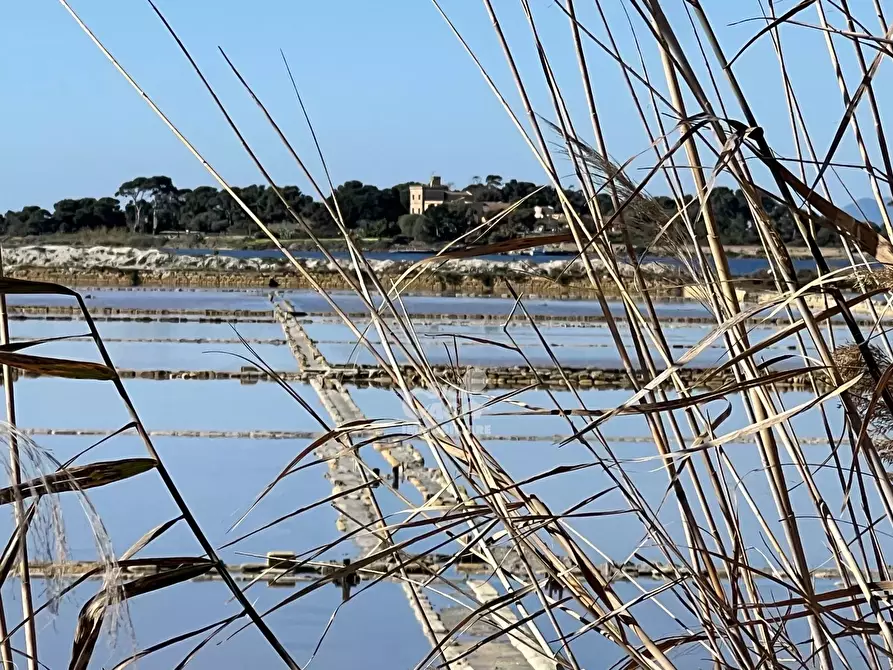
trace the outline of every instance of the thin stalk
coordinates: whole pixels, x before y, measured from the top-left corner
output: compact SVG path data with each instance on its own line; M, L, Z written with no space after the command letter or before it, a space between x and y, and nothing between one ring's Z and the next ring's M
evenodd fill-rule
M762 456L767 466L771 489L788 537L789 546L794 555L798 579L805 588L809 577L809 569L794 518L793 510L781 472L779 457L775 440L770 430L763 430L759 442ZM727 258L710 205L707 201L702 199L702 217L706 227L708 243L714 260L724 301L725 312L730 316L739 313L740 307L733 286ZM674 66L666 49L660 49L671 97L675 106L684 112L685 107ZM694 140L685 143L696 191L700 195L706 193L706 181L700 167L701 161ZM834 666L825 643L826 637L814 616L807 619L819 650L823 668L829 669ZM755 418L759 423L767 419L766 409L757 393L753 390L749 393ZM743 327L738 329L738 338L744 350L749 346L747 334ZM680 131L685 132L687 121L681 121Z
M14 429L9 432L10 464L11 482L14 494L14 517L19 538L19 568L21 583L22 609L25 625L25 648L29 670L38 670L37 640L28 554L27 529L23 496L21 492L22 474L18 441L15 433L16 421L16 411L13 374L11 368L4 364L2 370L7 423ZM8 312L5 293L0 293L0 346L10 343ZM5 664L9 648L9 643L4 633L3 660ZM0 247L0 277L3 277L2 250ZM6 626L3 620L4 631Z
M779 30L775 29L772 33L772 41L780 66L792 132L794 137L797 157L803 160L803 151L799 133L802 129L803 139L814 162L818 160L810 134L803 120L802 113L788 75ZM862 638L863 643L870 654L869 659L872 668L880 668L880 662L876 650L871 644L868 634L864 634ZM842 495L846 495L846 484L840 459L835 448L832 452L839 476ZM852 578L835 551L834 558L846 586L852 586ZM857 516L852 501L847 497L846 509L853 527L858 528ZM834 444L833 436L823 406L822 411L829 443ZM882 577L884 577L886 568L882 557L878 554L876 563ZM867 566L868 560L861 535L858 535L858 544L863 556L863 561ZM822 177L821 185L827 199L832 199L826 179ZM854 619L859 620L865 616L861 607L853 606ZM842 238L842 242L852 265L856 265L849 248L849 242ZM806 163L800 161L802 181L807 182ZM872 518L867 499L863 505L863 509L868 518ZM833 326L829 322L828 327L829 339L833 342L834 335ZM798 335L798 342L803 356L806 354L802 338ZM817 396L819 392L817 381L812 379L813 391ZM872 539L876 546L874 527L868 526ZM770 8L774 19L774 2L770 0ZM882 339L889 350L889 343L886 336ZM864 485L860 476L859 481L860 490Z
M609 155L601 125L578 26L573 0L567 0L567 10L570 16L571 30L590 118L598 152L603 156ZM673 487L691 549L693 563L697 563L698 555L696 547L703 547L704 540L690 508L688 500L677 474L675 466L671 462L667 469L667 474ZM632 247L624 217L621 211L619 222L630 261L635 269L636 287L645 299L648 312L657 333L661 333L658 318ZM709 525L715 528L712 515L704 500L702 487L693 468L688 469ZM712 562L709 558L704 561L718 598L724 599L725 595L717 576ZM612 179L609 183L612 203L615 212L621 207L615 184ZM657 373L648 351L644 346L644 363L653 379ZM664 455L670 452L663 439L655 439L659 452ZM682 439L673 414L669 414L668 418L680 443ZM670 356L666 341L662 339L660 344L665 356ZM714 532L715 541L720 541L719 535ZM718 657L718 649L714 646L714 652ZM662 399L666 400L666 394L661 394ZM709 608L704 614L709 617ZM701 603L707 608L707 601ZM532 22L530 11L527 15ZM599 223L602 228L599 212Z
M5 669L13 670L16 666L12 657L11 642L9 638L8 631L5 608L2 597L0 597L0 665Z
M854 114L850 120L854 137L862 160L865 166L872 192L878 206L888 238L893 239L893 227L886 203L880 191L879 181L874 174L874 168L865 143L858 117ZM851 98L831 33L824 30L825 41L845 107L850 106ZM866 95L873 115L888 178L893 172L890 167L890 158L883 140L883 130L873 86L869 83L866 88ZM868 74L868 69L861 46L856 41L854 45L856 51L861 73L864 79ZM828 25L822 1L818 0L815 4L820 27L826 29ZM850 18L851 30L853 25Z
M726 66L726 62L719 44L706 19L703 9L700 5L696 5L695 9L721 64L725 66L724 69L744 111L751 123L755 122L748 106L730 68ZM820 251L816 248L814 239L802 225L794 209L793 213L803 235L806 240L821 271L826 274L828 270ZM813 339L823 359L828 364L836 383L841 383L834 363L824 345L824 341L820 334L816 333ZM856 338L857 342L863 341L859 333L858 328L848 309L842 309L841 313ZM872 355L863 351L867 366L873 375L880 375ZM858 415L848 401L848 397L844 393L843 400L851 418L855 424L861 424ZM880 483L885 503L889 503L889 484L882 474ZM873 468L881 467L877 460L875 450L869 446L866 450ZM891 643L890 634L882 621L881 630L889 649ZM820 508L820 514L822 518L829 522L828 531L835 531L833 520L823 514ZM779 188L790 198L786 185L779 178ZM801 308L805 319L810 312L804 304ZM832 290L832 295L837 292L836 299L839 304L842 300L837 291ZM889 392L884 391L885 401L890 402ZM823 501L816 499L816 503L821 508ZM760 142L765 146L765 140L760 137ZM657 0L653 1L652 6L658 5ZM662 20L666 26L665 19L661 14ZM862 349L868 349L864 345ZM679 54L678 48L675 53Z

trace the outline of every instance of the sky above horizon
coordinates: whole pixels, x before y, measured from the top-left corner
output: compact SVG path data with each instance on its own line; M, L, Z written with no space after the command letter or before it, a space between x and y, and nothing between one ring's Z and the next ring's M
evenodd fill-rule
M278 52L281 47L288 57L336 184L353 178L383 186L438 175L460 187L487 173L542 183L545 175L472 61L429 0L329 0L320 3L303 0L158 0L157 4L180 35L277 182L311 188L216 50L223 47L318 176L318 161ZM120 183L136 176L166 174L181 188L213 183L211 177L105 59L57 0L5 3L0 15L6 28L0 54L7 66L0 73L5 94L1 211L36 203L48 209L61 198L112 195ZM232 185L264 182L161 22L144 0L71 0L72 6L153 99ZM787 64L819 153L827 147L844 109L821 33L789 26L784 32ZM609 150L618 163L648 151L649 145L616 65L587 39L586 48ZM776 58L765 37L734 67L774 150L792 154L793 144ZM530 0L539 31L581 137L591 141L585 102L567 20L553 0ZM442 0L442 5L517 112L521 109L502 53L481 1ZM554 118L526 21L516 0L494 2L539 114ZM761 14L758 1L709 0L704 4L730 56L760 27L758 22L734 23ZM627 62L638 67L638 57L620 3L612 0L605 8ZM697 48L680 0L666 0L666 11L686 45ZM591 3L577 3L581 22L601 38L606 34ZM851 91L860 81L850 45L838 44ZM870 194L864 175L846 172L843 180L858 198ZM640 40L649 66L659 65L652 40L639 21ZM837 160L857 161L858 155L849 132ZM646 153L630 167L634 178L654 160ZM892 94L877 85L882 111L890 107ZM869 14L864 20L876 31L878 21ZM810 9L801 18L816 21ZM794 3L777 3L782 12ZM558 169L571 172L566 160ZM742 119L739 109L728 113Z

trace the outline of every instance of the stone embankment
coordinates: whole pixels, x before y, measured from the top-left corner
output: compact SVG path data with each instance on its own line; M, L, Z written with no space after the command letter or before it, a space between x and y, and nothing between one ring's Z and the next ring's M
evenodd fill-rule
M90 305L89 295L86 300L91 317L130 316L141 317L146 320L161 321L166 317L175 317L189 319L201 318L227 320L257 320L272 321L271 311L267 309L261 310L172 309L122 308ZM44 318L51 315L78 317L83 314L77 305L15 305L10 307L9 312L11 318L19 317L30 318Z
M456 367L445 365L432 365L431 369L435 375L445 379L461 378L469 369L482 378L487 389L550 388L556 390L567 389L567 379L577 389L633 389L625 370L619 369L583 368L564 367L562 372L555 368L494 367ZM325 370L306 368L297 372L277 370L276 375L284 381L308 382L320 378L329 387L346 384L359 387L394 388L394 380L379 368L370 366L333 366ZM250 365L240 370L227 371L211 370L183 370L119 369L118 373L123 379L170 380L231 380L246 384L273 380L265 373ZM714 375L710 368L683 368L678 371L679 378L690 388L719 388L734 381L731 371L723 371ZM797 390L810 388L811 382L806 374L798 374L776 382L775 387L784 390ZM402 372L409 387L417 386L421 381L416 369L404 365ZM28 371L16 370L17 377L36 377L40 374Z
M71 247L62 244L3 248L3 263L6 273L13 277L54 282L72 286L140 286L242 288L280 287L285 288L312 288L305 279L282 258L239 258L218 253L204 254L173 253L155 249L145 250L126 247ZM540 296L582 298L592 294L582 264L569 259L538 263L522 260L493 261L476 259L440 261L414 280L403 293L490 295L506 293L504 281L511 281L517 290ZM351 289L334 264L322 259L298 259L325 290ZM642 264L642 271L656 289L663 289L667 295L678 295L680 282L666 279L674 270L656 263ZM396 279L412 266L413 261L369 260L371 269L382 277ZM341 259L339 263L351 279L355 273L349 261ZM622 274L632 276L633 267L625 265L620 268ZM604 270L599 260L593 259L595 271Z
M300 321L295 317L293 308L286 300L276 311L276 318L282 324L286 340L298 363L300 369L319 396L321 402L336 424L341 425L351 422L360 422L367 419L338 379L331 375L332 367L301 326ZM439 470L426 467L423 455L408 442L396 444L389 442L381 432L373 431L373 436L381 436L382 440L373 442L373 446L400 477L410 482L422 495L426 501L432 500L441 505L453 506L457 499L448 491L449 487ZM353 460L354 454L348 453L343 455L344 459ZM341 467L342 480L345 473Z
M233 431L179 429L175 430L149 429L148 434L152 437L169 437L191 439L241 439L264 440L310 440L322 437L324 433L320 431L237 430ZM541 435L537 434L518 435L499 434L485 434L478 437L483 442L528 442L552 445L561 442L567 438L566 434ZM18 428L21 433L34 436L46 435L63 436L88 436L103 437L108 436L110 429L91 428ZM620 444L653 444L654 437L646 435L610 436L610 442ZM828 445L827 437L799 437L798 442L802 445ZM381 435L381 431L367 430L358 430L352 433L355 437L364 439ZM736 443L756 443L755 436L743 436L736 439ZM487 417L485 412L481 417ZM417 484L410 479L410 483Z
M285 340L278 338L246 338L242 339L234 338L137 338L103 337L102 342L107 343L133 343L156 344L201 344L224 345L236 344L265 345L279 346L285 344ZM93 337L85 335L74 337L67 337L66 342L93 342ZM26 342L29 338L18 337L12 338L12 342Z
M92 306L88 297L87 304L94 321L138 321L219 323L240 322L246 323L273 322L271 310L160 309ZM440 312L436 313L411 313L412 321L414 325L504 325L507 313L482 314L478 313ZM80 309L75 305L12 305L9 309L10 319L78 320L82 318ZM573 313L551 314L536 314L537 325L554 327L595 326L607 323L607 318L599 313ZM716 326L716 320L705 312L703 315L687 315L667 314L660 317L664 327L681 327L694 325ZM754 318L743 320L747 325L763 327L781 327L790 325L789 319L782 315L770 317L761 314ZM334 315L332 311L303 311L295 308L294 316L307 320L312 319L342 324L341 318ZM346 311L346 315L359 327L364 327L369 321L369 313L365 311ZM856 315L855 320L859 326L873 327L877 324L874 317L866 318ZM613 315L613 320L622 326L628 323L626 316L618 313ZM893 314L881 311L880 318L885 321L893 320ZM522 327L528 325L516 317L515 326ZM866 309L859 310L860 314L868 313Z
M328 463L329 470L327 476L331 483L333 496L348 491L339 497L336 504L339 514L337 525L339 531L350 535L364 554L372 553L386 540L386 536L373 532L386 526L381 519L370 482L379 476L369 469L350 445L349 437L342 440L330 440L318 446L315 451L316 456ZM328 363L300 326L289 303L285 302L275 310L275 317L282 325L286 341L295 358L302 373L317 394L323 406L337 426L356 418L344 416L343 396L347 394L341 386L324 385L320 377L328 369Z
M292 577L289 581L283 580L281 585L294 584L296 579L309 581L343 568L343 563L323 561L302 561L291 551L270 551L264 563L250 562L227 565L227 569L236 579L246 580L279 581L284 577ZM597 564L596 568L605 580L612 583L639 580L662 582L691 575L688 571L669 564L661 563L650 564L629 562L624 564L612 563ZM492 567L480 561L454 561L452 556L441 554L427 554L416 556L406 556L404 562L407 575L418 577L427 577L442 570L446 565L454 566L458 572L470 576L486 575L492 571ZM95 571L94 579L102 578L102 564L90 561L67 561L53 563L32 561L29 565L33 576L81 576ZM361 579L379 579L382 575L393 572L393 562L382 560L355 570ZM835 567L813 569L810 574L814 580L840 581L843 577ZM157 572L157 568L151 565L122 568L125 575L145 574ZM728 579L728 571L718 563L715 574L721 579ZM875 571L866 576L873 582L882 582L882 573ZM568 573L582 579L582 572L568 566ZM196 579L219 579L215 572ZM893 566L886 566L886 575L893 570ZM771 568L764 568L766 574L773 574Z

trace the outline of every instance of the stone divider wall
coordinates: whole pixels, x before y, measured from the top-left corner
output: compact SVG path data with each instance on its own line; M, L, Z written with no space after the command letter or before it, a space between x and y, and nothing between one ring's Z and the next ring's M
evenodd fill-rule
M601 576L607 581L613 583L642 579L660 582L688 575L688 571L667 563L643 563L630 561L623 563L603 562L595 566ZM53 563L36 561L28 563L35 575L58 575L60 571L67 575L84 575L103 566L96 562L73 560ZM404 562L407 572L412 575L427 577L441 569L448 563L452 564L452 556L438 554L430 554L423 556L406 556L412 559ZM268 579L285 572L308 579L342 568L344 564L322 561L317 561L310 563L301 563L290 568L272 572ZM258 574L266 572L274 561L270 559L267 563L248 562L239 564L227 564L227 570L237 578L252 579L258 578ZM362 579L379 579L383 573L390 572L393 568L391 562L383 561L371 563L356 571ZM457 566L458 570L468 575L486 575L493 569L484 563L460 562ZM810 574L814 580L838 580L842 578L840 571L834 567L811 569ZM134 566L123 569L126 574L143 574L157 572L156 566L148 565L144 567ZM873 582L883 581L883 576L893 571L893 565L888 565L883 572L875 570L865 574ZM719 579L728 580L728 573L724 565L716 565L716 572ZM568 565L568 572L582 579L582 572ZM95 575L95 579L102 579L104 575L100 569ZM769 574L773 573L772 567L762 568ZM271 554L281 555L288 552L271 552ZM213 574L204 578L213 579Z
M104 306L94 306L87 304L91 316L107 316L136 315L146 317L162 317L167 316L190 317L231 318L262 318L272 321L271 310L260 310L180 309L125 308ZM82 313L80 308L75 305L12 305L9 310L10 316L78 315Z
M289 303L276 308L276 317L282 324L287 341L302 370L313 375L309 381L336 425L360 422L366 418L339 380L324 377L332 370L325 358L300 325ZM419 491L427 502L435 497L440 505L455 505L457 501L439 470L425 467L424 457L408 442L393 444L384 440L373 442L373 447ZM364 554L374 551L380 543L376 536L361 528L376 528L381 525L372 489L366 487L337 499L340 513L337 524L339 531L352 534ZM464 645L454 638L442 646L447 666L459 670L483 670L496 667L528 667L524 657L507 643L498 641L474 651L466 659L454 660L464 652ZM329 478L332 482L334 494L360 486L364 481L359 454L347 450L335 440L329 440L316 450L318 456L329 460ZM422 630L433 646L440 645L449 631L421 588L404 579L402 586L411 608L422 626Z
M7 274L15 278L56 283L67 286L134 287L138 286L179 288L192 287L229 289L242 288L267 288L314 289L305 279L284 266L282 270L261 272L244 269L233 271L194 269L171 270L136 268L121 269L111 268L77 268L23 267L10 268ZM546 276L535 276L520 272L504 273L484 270L478 273L465 273L445 271L424 273L417 277L403 294L487 296L504 294L503 278L509 279L517 291L536 297L563 297L571 299L590 298L594 295L586 279L556 281ZM318 268L313 271L314 280L325 290L352 290L339 274ZM652 290L656 295L680 296L679 282L658 277L652 283ZM379 276L385 284L400 277L401 271L394 273L379 271ZM604 288L610 296L612 284L606 283Z
M155 309L127 308L92 306L88 304L91 316L96 320L126 320L120 317L136 317L140 320L165 322L210 320L214 322L238 321L247 322L274 322L273 310ZM410 315L414 324L445 324L462 325L485 324L504 324L506 313L487 314L452 312L428 313L419 312ZM9 311L11 319L33 318L50 319L63 317L76 318L80 316L80 309L73 305L12 305ZM607 318L601 314L545 314L534 314L538 326L597 325L607 323ZM663 325L672 326L700 325L705 326L716 326L716 320L707 314L700 316L665 315L660 318ZM302 311L292 308L292 314L298 319L324 319L341 324L340 317L329 311ZM784 315L771 318L753 318L744 320L747 325L765 327L784 327L791 324ZM365 311L345 312L348 317L360 323L369 322L369 314ZM875 327L875 319L856 316L854 321L860 326ZM622 326L628 321L624 314L615 314L614 321ZM516 317L514 324L519 327L529 325ZM886 322L893 318L892 313L881 316Z
M447 365L430 366L435 375L449 379L461 378L469 369L485 378L487 388L516 388L533 387L566 388L565 377L577 388L597 388L628 389L632 388L626 373L623 369L585 368L564 367L562 372L555 368L495 367L455 367ZM326 378L361 386L391 387L394 381L377 367L360 365L352 367L331 367ZM732 371L725 371L706 381L702 382L712 371L706 368L681 368L678 373L683 382L693 387L717 388L734 381ZM793 389L808 388L810 382L806 374L794 376L778 383L778 388ZM410 386L418 385L421 381L415 369L409 366L403 366L403 373ZM645 382L650 381L643 376L640 381Z
M393 380L377 367L333 367L326 370L309 368L299 372L277 371L277 375L285 381L307 382L319 378L326 385L345 384L361 387L394 388ZM473 368L484 375L487 389L550 388L554 390L566 389L567 385L559 370L552 368L482 368ZM267 374L250 365L240 370L225 371L213 370L155 370L117 369L122 379L169 380L232 380L246 384L273 381ZM577 389L633 389L626 374L621 370L564 368L564 375ZM709 369L681 368L679 377L692 388L718 388L735 380L730 372L724 372L705 382L701 381L710 373ZM811 389L808 375L802 374L777 382L776 386L783 390ZM463 374L468 368L453 368L449 366L432 366L434 373L443 378L453 379ZM409 386L417 386L421 381L415 370L407 366L403 371ZM42 375L31 371L15 370L15 377L36 378Z

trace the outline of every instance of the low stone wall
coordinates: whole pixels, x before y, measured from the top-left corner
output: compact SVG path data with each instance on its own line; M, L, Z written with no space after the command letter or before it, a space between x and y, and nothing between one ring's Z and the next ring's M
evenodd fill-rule
M86 305L95 321L121 321L200 322L214 323L231 322L275 322L274 309L266 310L161 309L147 309L91 306L89 300ZM434 323L447 325L488 324L504 324L506 317L506 312L489 314L452 312L410 314L414 324ZM76 305L17 305L10 308L10 319L39 318L49 320L75 320L80 318L81 312ZM598 313L566 314L535 314L536 325L597 325L606 323L608 318ZM709 315L693 316L665 315L660 319L663 326L681 326L692 325L715 326L716 320ZM744 320L747 325L769 327L783 327L791 325L789 319L782 315L771 318L762 316ZM342 323L339 317L331 311L305 311L294 310L291 315L304 321L311 319L326 319L333 323ZM352 311L345 314L357 323L368 323L369 311ZM876 326L875 319L856 316L854 321L861 326L872 327ZM613 314L613 320L619 324L625 324L628 320L625 314ZM527 322L517 315L512 323L517 326L526 326ZM893 319L893 315L886 315L886 321ZM673 348L689 348L680 345Z
M622 369L565 369L561 372L554 368L474 368L476 374L481 372L486 380L486 388L514 389L530 387L567 389L566 378L576 389L631 389L632 385ZM327 369L306 369L298 372L280 371L275 374L285 381L309 382L316 379L331 387L341 383L361 387L393 388L395 382L379 368L370 366L346 367L333 366ZM122 379L169 380L229 380L249 384L274 380L265 373L249 366L239 370L227 371L209 370L117 369ZM711 371L701 368L682 368L678 372L682 382L693 388L717 388L734 381L732 372L726 371L705 382L700 381ZM776 387L787 390L811 389L807 375L799 375L776 383ZM452 368L448 366L431 366L434 374L444 379L461 380L467 368ZM411 387L420 387L422 380L413 368L404 367L401 372ZM42 376L29 371L14 370L14 378ZM647 380L643 377L640 381L644 384Z
M327 561L302 561L291 551L273 551L267 553L267 561L225 565L226 570L236 579L242 581L256 580L281 582L281 585L293 585L295 580L311 580L346 572L355 574L361 579L398 581L406 583L396 577L382 577L393 572L393 563L384 560L370 563L360 568L353 568L343 563ZM663 563L644 563L633 561L623 563L603 562L595 566L604 579L610 582L620 582L640 579L662 581L684 577L691 574L687 567ZM102 579L107 565L91 561L42 562L32 561L29 566L32 576L80 576L92 579ZM402 564L408 574L421 577L429 577L453 562L452 556L434 553L424 555L404 556ZM492 572L492 566L466 553L456 565L458 571L469 575L486 574ZM841 580L841 572L833 567L812 568L810 574L814 580ZM158 572L157 566L148 564L143 566L135 565L120 568L125 575L144 575ZM722 564L716 564L715 569L719 579L728 579L728 572ZM213 571L193 580L200 581L220 578ZM572 567L567 559L568 572L581 579L583 573ZM874 570L866 576L878 582L884 574ZM535 566L537 574L545 574L537 562ZM771 574L772 568L767 566L763 570ZM885 566L885 573L889 571L893 566Z
M97 322L133 322L146 323L150 322L169 323L235 324L246 323L274 323L272 316L241 318L243 317L219 316L215 317L141 314L137 312L131 313L104 315L91 313L91 318ZM32 319L38 319L48 321L84 321L79 312L76 313L32 315L21 313L9 315L10 320L17 321Z
M538 368L534 370L523 367L474 367L474 372L485 377L487 388L505 388L546 387L559 389L567 387L568 379L575 388L600 388L631 389L632 385L625 371L620 369L585 368L581 369L567 368L560 371L555 368ZM393 387L393 380L376 366L357 366L353 367L333 367L322 377L358 386ZM711 372L708 368L682 368L677 372L684 384L694 387L717 388L735 381L731 370L724 371L705 383L700 382ZM469 368L456 368L445 365L435 365L430 367L434 374L445 379L461 380ZM798 375L778 383L779 388L792 389L811 388L808 375ZM402 373L411 386L417 386L422 380L413 368L405 366ZM643 384L651 380L642 377L638 380Z
M81 268L20 267L10 270L7 275L17 278L57 283L72 287L130 287L139 286L172 288L191 287L230 289L268 288L307 289L313 288L304 278L284 268L280 271L270 272L247 271L225 272L210 270L180 270ZM530 298L546 297L556 299L593 299L595 294L585 278L575 278L569 281L557 282L548 277L523 274L498 275L494 274L463 274L452 272L433 272L420 275L403 293L452 296L510 296L504 280L510 281L514 289ZM350 286L335 272L315 270L312 277L326 290L351 290ZM663 281L658 278L651 284L655 297L681 297L677 281ZM378 274L388 286L390 280L397 280L401 274L382 272ZM613 295L613 282L605 282L604 288L608 295Z
M91 316L111 316L130 315L148 317L165 317L169 316L188 317L224 318L229 319L235 318L272 320L272 310L226 310L204 309L150 309L107 307L91 306L88 300L87 307ZM81 309L75 305L16 305L10 309L10 316L31 316L40 317L48 315L81 315Z

